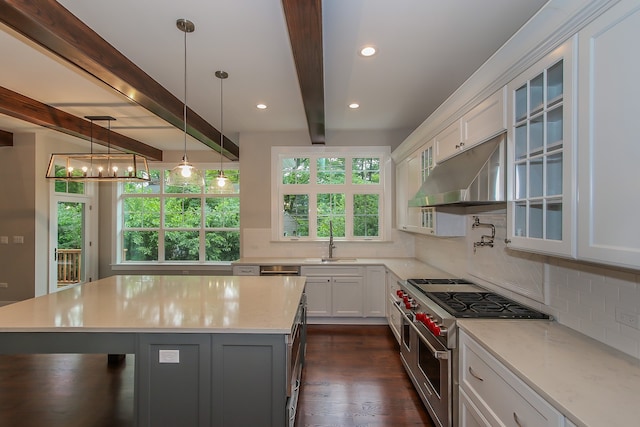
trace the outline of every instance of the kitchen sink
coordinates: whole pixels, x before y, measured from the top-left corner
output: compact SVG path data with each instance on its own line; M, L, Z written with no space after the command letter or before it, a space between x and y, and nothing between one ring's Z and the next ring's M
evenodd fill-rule
M358 260L355 258L340 257L338 258L334 257L332 258L325 257L321 258L308 258L304 261L314 263L346 263L355 262Z

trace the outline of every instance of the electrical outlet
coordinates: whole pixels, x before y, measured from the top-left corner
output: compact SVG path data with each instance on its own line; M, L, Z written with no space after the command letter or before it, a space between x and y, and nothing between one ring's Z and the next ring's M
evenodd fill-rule
M178 350L159 350L159 363L172 363L176 364L180 363L180 355L180 351Z
M0 288L8 288L8 283L3 282L1 283L0 284Z
M636 329L640 329L640 314L635 313L618 309L616 311L616 321L625 325Z

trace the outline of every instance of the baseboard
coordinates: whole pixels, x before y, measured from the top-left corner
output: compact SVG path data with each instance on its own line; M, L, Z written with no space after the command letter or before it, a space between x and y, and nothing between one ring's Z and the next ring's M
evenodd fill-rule
M388 324L387 318L385 317L358 318L344 317L307 317L307 324L334 324L357 325L384 325Z
M0 307L18 302L19 301L0 301Z

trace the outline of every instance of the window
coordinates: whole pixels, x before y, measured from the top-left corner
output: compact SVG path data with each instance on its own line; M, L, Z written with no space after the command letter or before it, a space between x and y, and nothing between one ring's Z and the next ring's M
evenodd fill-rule
M272 226L273 239L282 241L301 240L328 240L332 223L334 238L345 240L386 240L385 231L390 230L390 203L383 197L390 194L389 170L390 164L388 147L272 147L273 169L279 173L273 174L273 183L278 195L273 200L272 211L279 214L272 217Z
M234 194L212 194L207 190L218 174L218 170L205 170L205 187L195 186L166 186L165 179L170 170L164 169L150 169L151 183L122 183L119 190L118 227L119 238L118 263L157 263L170 262L201 263L233 261L239 258L240 248L239 225L239 170L224 170L225 175L232 181L236 190Z

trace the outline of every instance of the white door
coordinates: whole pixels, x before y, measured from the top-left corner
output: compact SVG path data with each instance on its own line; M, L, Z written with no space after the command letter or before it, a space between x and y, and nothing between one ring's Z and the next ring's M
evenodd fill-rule
M97 240L90 237L97 234L92 229L98 225L92 217L98 213L94 204L90 184L58 181L53 186L51 199L50 224L49 292L55 292L70 286L83 283L97 279Z

